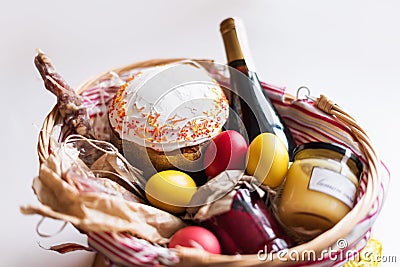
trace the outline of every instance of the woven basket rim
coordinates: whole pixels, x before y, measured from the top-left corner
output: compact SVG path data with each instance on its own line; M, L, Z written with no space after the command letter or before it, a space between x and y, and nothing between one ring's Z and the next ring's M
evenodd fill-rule
M329 100L325 96L321 95L315 103L317 107L327 113L340 119L344 124L348 126L360 144L367 160L367 186L364 194L349 213L340 221L335 226L308 242L290 249L299 251L310 250L320 252L333 244L339 239L345 237L360 222L367 217L372 208L374 202L379 195L380 179L378 170L380 165L380 161L366 133L349 114ZM181 260L186 263L204 264L223 263L230 263L223 266L244 266L251 265L253 266L261 264L256 255L241 255L240 260L237 256L217 255L212 255L196 249L178 248L177 253ZM80 94L100 81L111 77L110 71L119 74L133 69L156 66L188 59L186 58L167 58L165 59L154 59L138 62L115 68L95 76L78 86L77 91ZM40 165L48 158L50 153L51 142L51 133L56 122L60 116L56 104L45 118L39 134L37 149ZM285 92L284 97L289 100L296 100L295 96ZM281 266L282 262L273 260L269 266ZM290 262L285 262L284 266L288 266ZM204 61L204 59L199 60L191 59L195 61ZM205 60L212 62L213 60L207 59Z

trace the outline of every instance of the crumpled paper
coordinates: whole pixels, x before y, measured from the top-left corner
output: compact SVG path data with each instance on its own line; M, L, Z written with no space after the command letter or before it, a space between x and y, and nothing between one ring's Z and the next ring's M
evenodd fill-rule
M79 150L69 143L65 143L55 150L40 167L39 176L34 179L32 187L42 205L36 206L30 205L22 206L20 211L24 214L36 214L69 222L79 229L84 232L127 232L154 243L165 244L174 233L186 225L181 219L168 213L140 202L142 200L112 180L96 177L85 163L79 158ZM103 150L106 154L119 153L110 151Z
M257 191L261 198L265 195L265 191L259 187L260 185L256 178L252 176L244 175L243 170L226 170L211 180L206 184L199 188L193 196L189 205L191 207L187 209L187 217L195 221L203 221L214 216L228 212L231 208L234 197L238 188L244 185L252 191Z

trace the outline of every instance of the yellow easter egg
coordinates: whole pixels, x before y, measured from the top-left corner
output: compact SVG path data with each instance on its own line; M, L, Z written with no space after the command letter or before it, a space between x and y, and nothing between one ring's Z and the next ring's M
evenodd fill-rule
M282 183L288 170L289 156L286 148L284 144L276 135L269 133L262 133L255 138L250 145L247 154L247 159L246 170L249 175L256 177L259 182L272 188L275 188Z
M188 175L180 171L174 170L167 170L155 174L150 178L146 184L145 189L146 197L151 204L156 207L165 211L176 214L184 212L197 188L193 179Z

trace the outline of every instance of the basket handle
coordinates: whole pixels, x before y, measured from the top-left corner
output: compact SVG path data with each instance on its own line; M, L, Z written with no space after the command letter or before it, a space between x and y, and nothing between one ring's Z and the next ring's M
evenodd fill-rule
M360 143L364 153L369 163L369 169L373 168L375 171L378 169L379 163L378 157L376 153L371 144L371 142L366 132L358 124L354 118L346 112L339 106L332 101L328 99L325 95L321 95L320 97L316 99L315 104L319 109L329 114L334 116L344 123L351 131L354 135L357 141ZM377 172L373 173L377 175Z

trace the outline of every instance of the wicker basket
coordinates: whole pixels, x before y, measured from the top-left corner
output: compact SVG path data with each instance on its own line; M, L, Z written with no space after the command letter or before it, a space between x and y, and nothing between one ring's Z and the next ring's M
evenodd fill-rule
M314 101L309 99L299 99L284 92L279 88L265 84L263 86L287 124L295 134L295 138L298 143L309 141L325 141L334 135L336 140L349 147L363 159L365 166L365 171L361 179L360 193L355 206L343 219L332 228L308 242L288 251L313 251L319 255L329 248L338 250L334 259L328 255L311 262L298 262L290 259L290 253L261 262L256 255L238 255L234 256L220 255L213 255L200 250L189 248L179 248L173 251L179 260L176 266L283 266L296 265L319 266L338 266L349 259L343 256L346 251L359 251L363 248L370 237L371 228L382 206L389 176L387 171L375 152L374 148L365 132L349 114L324 96L320 97ZM40 163L42 163L48 158L53 146L53 127L61 120L56 105L45 119L39 135L38 152ZM96 232L94 235L88 234L89 245L105 258L117 265L128 266L135 266L135 262L125 258L116 256L110 248L99 246L97 242L93 242ZM114 69L111 71L122 76L129 71L168 63L181 60L182 59L161 59L136 63L123 67ZM323 133L306 135L305 131L310 131L307 121L301 124L291 119L292 115L300 112L310 115L307 119L311 119L322 125L318 130L330 129L328 134ZM78 89L79 94L83 94L88 90L94 87L100 82L111 77L110 70L82 84ZM336 245L339 239L348 242L346 247L340 247ZM114 249L118 247L118 241L115 240Z

